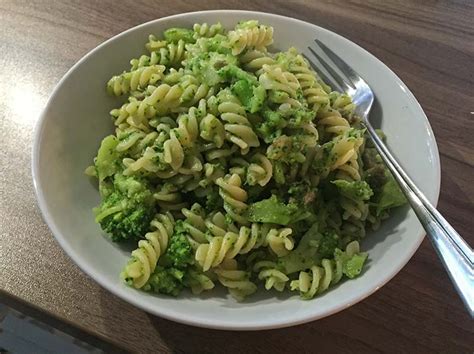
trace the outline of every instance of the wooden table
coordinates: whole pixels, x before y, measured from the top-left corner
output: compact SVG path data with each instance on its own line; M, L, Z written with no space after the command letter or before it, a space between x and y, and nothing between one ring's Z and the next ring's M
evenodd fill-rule
M108 38L128 28L159 17L196 10L229 8L265 11L296 17L330 29L354 41L377 56L396 72L415 94L428 116L437 138L442 164L442 185L439 208L459 232L473 245L474 214L474 3L468 0L341 1L301 1L275 0L249 4L244 1L113 1L25 1L3 0L0 4L0 46L1 52L0 83L0 182L0 300L42 319L109 351L172 352L315 352L433 352L472 353L474 346L473 324L460 301L429 242L425 241L411 261L390 283L364 301L343 312L319 321L291 328L260 332L234 332L200 329L178 324L152 316L118 299L82 273L62 251L41 218L34 196L30 168L31 144L34 124L52 89L65 72L87 52Z

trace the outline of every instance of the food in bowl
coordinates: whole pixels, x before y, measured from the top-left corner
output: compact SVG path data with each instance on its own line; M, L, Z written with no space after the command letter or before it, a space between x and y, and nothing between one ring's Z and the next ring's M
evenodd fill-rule
M102 202L95 210L96 220L114 242L139 241L121 275L122 279L134 288L177 296L185 287L197 294L212 289L217 282L226 287L234 298L241 300L255 292L259 283L266 289L297 291L303 299L311 299L345 278L354 278L360 274L368 255L360 250L359 241L364 238L368 228L377 228L391 209L406 201L369 140L355 113L355 106L346 94L334 91L324 82L294 47L282 52L272 51L273 28L252 20L240 22L231 32L219 25L196 24L193 28L168 28L160 39L151 34L146 47L148 54L131 60L131 69L111 78L107 85L109 94L124 98L125 103L110 112L117 131L103 139L93 166L86 168L86 173L97 178Z

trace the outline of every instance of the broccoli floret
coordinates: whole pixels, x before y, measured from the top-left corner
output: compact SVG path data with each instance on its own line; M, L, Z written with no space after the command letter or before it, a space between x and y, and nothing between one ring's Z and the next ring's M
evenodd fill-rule
M304 124L311 122L315 117L316 112L312 110L302 107L293 109L289 110L286 111L286 115L289 123L289 127L295 128L300 127Z
M364 174L364 178L370 186L374 192L374 194L378 194L382 187L387 181L387 176L388 174L386 168L383 164L379 164L367 169Z
M255 113L261 109L265 99L266 95L266 90L261 85L257 85L253 84L247 80L238 80L231 88L232 92L237 96L248 112Z
M146 284L145 288L155 292L176 296L178 295L186 284L185 278L190 270L190 266L193 264L194 260L192 247L187 238L188 232L184 223L182 220L178 220L174 227L173 235L171 236L169 244L163 256L159 259L159 263L155 270Z
M212 188L206 195L205 205L205 209L210 212L210 211L217 210L223 207L223 200L219 194L219 189L217 188Z
M228 40L227 36L221 34L217 34L213 37L208 38L202 37L197 40L197 44L198 50L206 52L213 52L221 54L231 55L231 49ZM236 63L236 61L233 62Z
M303 143L302 136L298 135L282 135L277 138L268 146L267 151L267 157L272 160L278 160L286 163L291 165L297 163L303 163L306 159L304 154L305 144Z
M210 86L214 86L226 80L222 74L222 69L228 66L235 66L236 58L230 55L213 52L207 52L197 55L189 60L186 68L191 70L196 77L202 82Z
M261 124L256 127L256 131L260 138L261 138L267 143L271 143L275 138L279 137L282 133L282 129L286 127L288 123L281 114L276 111L269 109L264 110L262 115L264 120Z
M133 177L129 177L118 174L114 177L113 186L108 188L109 194L103 197L101 204L93 210L96 216L96 220L104 231L108 233L113 241L117 242L129 239L139 239L148 231L150 222L155 212L155 203L151 192L150 187L146 181Z
M388 180L383 186L377 198L375 203L376 207L376 214L379 215L386 210L400 206L406 204L406 199L401 190L398 184L390 173L388 173Z
M277 266L286 274L290 274L307 269L318 263L321 259L317 251L323 236L321 232L319 232L319 224L315 222L305 234L304 234L295 250L289 253L289 254L278 259Z
M257 184L257 185L252 186L248 187L247 191L248 195L248 203L253 203L259 200L260 199L262 199L262 194L265 193L265 188Z
M320 153L314 159L312 164L312 168L316 174L324 174L329 171L331 166L337 158L337 155L332 152L335 145L335 140L324 143L325 144L321 145Z
M356 200L369 200L373 193L373 192L368 183L364 181L351 181L351 182L344 180L335 180L330 183L335 184L338 188L339 192L343 195L349 198Z
M367 254L363 253L361 253L353 256L349 259L348 259L343 268L343 272L347 277L352 278L356 277L357 276L361 273L363 266L367 258Z
M275 58L278 64L282 66L285 70L294 70L296 66L297 67L302 65L301 59L300 61L298 57L299 53L298 51L295 47L291 47L285 52L279 52L276 56Z
M320 263L322 259L332 259L336 251L341 251L336 247L339 247L340 237L335 232L327 230L322 232L320 230L320 222L315 221L303 236L295 250L287 255L278 259L278 267L287 274L293 273L307 269L316 264Z
M219 70L219 75L226 81L235 82L239 80L243 80L253 85L258 85L258 81L256 76L244 70L233 64L230 64L223 67Z
M317 251L321 258L328 258L332 257L336 249L339 245L340 238L338 234L332 231L325 231L324 233L323 231Z
M194 36L193 38L194 33L192 30L184 28L170 28L163 32L165 33L164 34L165 40L172 43L176 43L180 40L182 40L186 43L194 43L195 41Z
M360 274L362 270L364 264L367 258L367 253L363 252L360 252L350 257L344 252L337 248L334 252L334 258L342 262L342 270L343 274L352 279Z
M315 116L315 112L304 107L286 109L284 110L275 110L267 107L263 109L262 115L264 119L261 124L256 127L257 133L266 143L270 143L282 134L282 130L286 127L294 128L298 128L307 123L313 120Z
M161 293L167 295L178 296L183 288L183 282L185 274L184 271L173 267L169 268L165 268L161 266L157 266L146 284L145 288L157 293Z
M314 202L316 198L316 188L312 186L310 182L304 181L299 182L294 182L288 190L288 193L290 202L294 202L305 206L310 204Z
M311 215L310 213L293 203L286 204L281 201L273 194L270 198L251 204L247 210L246 215L249 221L254 222L273 223L281 225L287 225L305 219Z
M169 266L180 269L185 269L188 265L193 263L193 251L191 246L187 238L188 232L183 221L178 219L174 227L174 231L167 249L164 255L160 260L160 264L164 266Z
M379 154L375 148L371 147L366 147L363 153L362 158L364 165L365 168L372 168L378 165L383 164L383 162Z

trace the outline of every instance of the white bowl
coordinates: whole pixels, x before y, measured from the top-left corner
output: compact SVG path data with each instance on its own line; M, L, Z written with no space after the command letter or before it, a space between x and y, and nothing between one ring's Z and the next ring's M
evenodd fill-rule
M90 52L69 70L54 90L37 126L33 154L33 176L37 198L45 220L63 249L86 273L111 292L146 311L168 319L192 325L219 329L252 330L290 326L318 319L342 310L360 301L384 285L408 262L423 240L424 233L413 212L407 208L398 210L378 231L368 236L362 246L369 251L370 262L365 272L357 279L344 282L327 293L310 301L302 301L299 297L263 292L242 303L237 303L222 292L212 292L204 297L184 294L177 298L148 294L125 286L119 279L119 273L129 257L129 253L104 237L95 221L91 209L99 203L99 193L82 171L92 162L102 138L114 129L107 113L118 104L106 94L105 84L111 76L128 68L130 58L139 56L150 33L158 34L167 28L175 26L191 26L195 23L214 23L220 21L228 28L232 27L241 19L256 19L265 24L273 26L275 30L275 48L282 50L294 46L305 52L308 44L315 38L319 38L349 63L372 86L378 101L373 113L388 137L388 144L411 176L432 203L437 203L440 185L440 167L438 151L433 133L424 112L412 94L400 79L378 59L352 42L330 31L306 22L266 13L224 10L189 13L158 19L133 28L110 39Z

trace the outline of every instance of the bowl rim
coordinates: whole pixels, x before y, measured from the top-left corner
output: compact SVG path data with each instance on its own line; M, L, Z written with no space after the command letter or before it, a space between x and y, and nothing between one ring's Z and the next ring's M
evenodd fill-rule
M417 99L401 79L382 61L365 49L340 34L315 24L287 16L267 12L229 9L215 10L191 11L158 18L151 20L130 28L117 34L101 43L84 55L67 71L56 85L49 97L47 102L43 109L35 126L33 139L31 168L34 190L43 219L62 248L78 267L102 287L121 299L151 314L183 324L212 329L239 330L249 331L281 328L293 326L317 320L334 314L352 306L368 297L385 285L408 263L418 249L425 237L425 232L416 237L420 238L410 251L406 253L399 265L390 272L386 272L380 281L369 288L360 296L353 296L345 302L334 306L328 311L315 315L310 312L304 316L289 320L267 320L264 324L248 325L240 323L233 324L225 321L204 319L199 320L189 319L185 317L177 317L167 313L162 313L158 306L150 306L140 301L140 297L133 297L120 290L117 286L104 280L102 276L96 273L94 269L80 260L73 249L68 243L56 223L47 206L46 199L41 186L40 168L39 161L43 131L48 111L63 84L73 71L91 56L109 43L138 29L163 20L169 20L209 13L217 14L221 13L232 14L237 17L250 16L254 14L280 18L292 22L297 22L318 27L320 31L327 32L343 39L348 46L353 46L381 64L392 76L397 85L401 87L424 119L428 132L432 137L431 151L433 156L434 170L436 183L434 195L431 201L435 207L439 200L441 181L441 169L439 152L436 139L429 121L423 109Z

